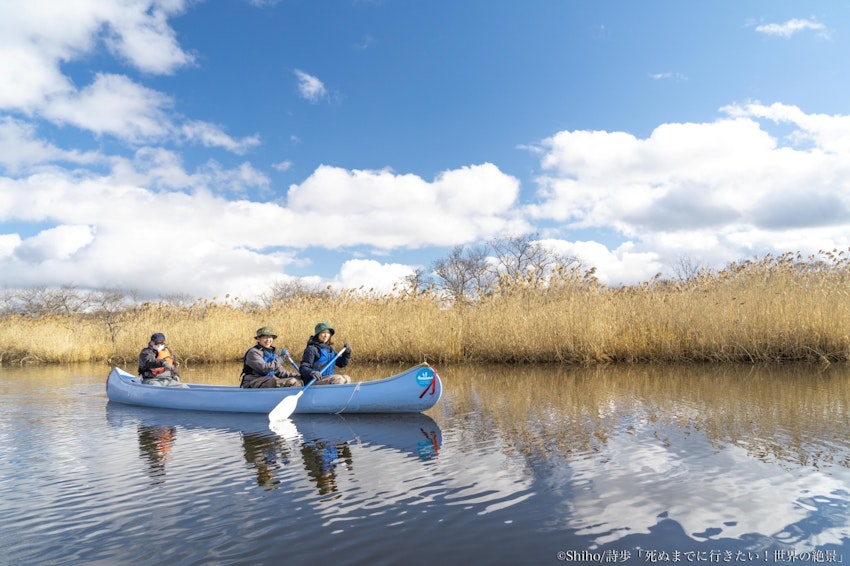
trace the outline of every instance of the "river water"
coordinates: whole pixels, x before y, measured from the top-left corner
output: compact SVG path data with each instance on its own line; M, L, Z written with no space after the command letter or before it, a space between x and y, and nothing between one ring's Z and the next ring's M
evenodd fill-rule
M559 367L437 367L445 385L441 403L424 415L295 415L287 428L271 431L265 416L153 410L108 403L105 394L106 366L0 367L0 564L320 564L617 564L735 563L739 564L850 563L850 369L844 366L563 368ZM184 369L184 381L235 384L238 366L220 365ZM371 379L397 373L398 367L351 368L355 379Z

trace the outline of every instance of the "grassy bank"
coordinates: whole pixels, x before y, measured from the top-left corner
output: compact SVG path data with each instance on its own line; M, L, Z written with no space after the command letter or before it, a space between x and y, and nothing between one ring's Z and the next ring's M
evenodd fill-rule
M790 255L735 264L720 272L704 273L685 282L653 281L636 286L609 288L599 285L590 274L558 273L544 286L525 285L520 281L505 281L497 292L466 305L445 305L431 292L381 297L364 297L344 293L331 296L303 296L275 302L264 307L202 301L186 306L147 302L104 317L96 314L5 315L0 322L0 362L14 364L94 361L131 367L153 331L163 331L183 364L236 361L253 342L254 331L260 326L273 325L280 336L277 344L289 348L297 360L316 322L328 321L337 329L336 342L350 341L357 362L487 362L580 364L634 362L769 362L795 360L829 362L850 360L850 271L842 254L814 262Z

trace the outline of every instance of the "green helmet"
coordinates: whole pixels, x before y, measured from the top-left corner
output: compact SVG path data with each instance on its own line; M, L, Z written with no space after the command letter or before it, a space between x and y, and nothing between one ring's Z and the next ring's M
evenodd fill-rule
M270 336L273 338L278 338L273 328L268 326L265 326L258 329L256 333L255 339L258 339L263 336Z

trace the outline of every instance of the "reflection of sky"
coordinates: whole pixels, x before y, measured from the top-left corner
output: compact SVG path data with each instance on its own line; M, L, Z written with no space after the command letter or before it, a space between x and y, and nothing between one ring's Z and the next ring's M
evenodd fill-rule
M720 448L711 445L701 433L691 431L687 435L671 427L660 436L658 424L644 425L610 435L602 453L567 461L545 480L551 490L566 497L560 528L577 528L578 534L591 536L597 544L611 543L628 534L646 533L663 519L678 522L687 534L696 539L724 537L739 539L747 533L771 538L774 544L790 544L797 550L813 549L828 543L839 543L850 534L847 512L836 513L832 520L814 526L809 519L813 513L823 514L825 506L847 507L850 471L832 468L828 474L813 468L801 467L791 469L753 458L742 448L731 445Z

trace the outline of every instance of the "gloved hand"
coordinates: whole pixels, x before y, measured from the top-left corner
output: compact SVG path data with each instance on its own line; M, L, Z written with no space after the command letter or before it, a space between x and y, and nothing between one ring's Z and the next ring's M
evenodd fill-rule
M350 344L346 342L343 346L344 346L345 350L344 355L350 355L351 353L351 349Z
M173 363L166 361L162 364L165 369L173 371L174 369Z
M323 375L318 371L312 371L311 373L311 377L316 380L318 380L322 379Z

